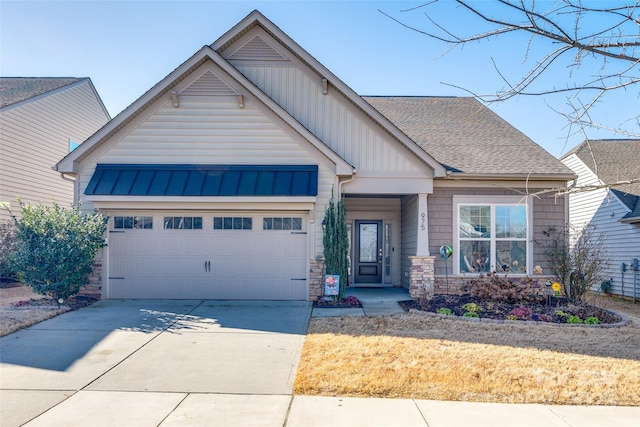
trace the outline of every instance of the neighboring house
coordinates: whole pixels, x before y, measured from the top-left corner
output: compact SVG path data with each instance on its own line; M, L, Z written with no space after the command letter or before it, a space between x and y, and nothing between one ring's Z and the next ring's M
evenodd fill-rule
M1 77L0 82L0 201L10 203L13 213L19 214L17 198L25 202L50 204L53 200L64 205L72 203L74 199L72 179L61 175L53 169L57 162L76 146L94 133L111 119L89 78L41 78ZM8 220L10 216L7 210L0 208L0 220Z
M102 254L102 295L106 298L313 299L322 293L322 223L330 197L344 195L351 238L351 286L404 286L415 296L444 291L449 282L452 289L480 272L507 269L515 278L533 274L535 264L544 264L543 256L532 241L550 226L562 226L565 221L565 201L550 194L535 198L526 194L563 186L575 176L567 167L473 98L391 97L361 97L256 10L211 45L202 48L58 164L58 171L76 176L77 190L87 210L97 209L110 217L108 243ZM455 253L446 266L437 254L444 243L452 245Z
M612 284L611 292L619 295L634 296L634 282L633 259L640 259L640 140L621 139L623 140L593 140L585 141L569 152L561 157L561 161L573 170L578 176L576 183L577 187L594 186L594 190L577 192L569 196L570 205L569 222L577 226L588 224L595 225L596 232L604 233L606 241L607 254L610 260L605 276ZM640 298L640 274L636 272L636 294ZM624 262L626 271L621 268Z

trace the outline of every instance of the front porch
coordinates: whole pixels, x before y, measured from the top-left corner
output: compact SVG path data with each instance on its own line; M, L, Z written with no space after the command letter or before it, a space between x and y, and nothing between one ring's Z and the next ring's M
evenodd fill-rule
M346 210L346 219L349 238L349 271L348 284L350 289L365 288L402 288L408 291L412 298L433 295L434 285L434 265L435 257L429 253L428 234L427 194L401 195L376 195L346 194L344 199ZM323 263L321 259L315 259L311 265L310 296L312 300L322 294Z

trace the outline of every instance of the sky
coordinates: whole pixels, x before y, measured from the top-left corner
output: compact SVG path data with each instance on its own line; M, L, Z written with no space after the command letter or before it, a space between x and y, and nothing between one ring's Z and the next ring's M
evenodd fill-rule
M252 1L12 1L0 0L0 75L4 77L90 77L110 115L114 117L201 48L212 43L256 8L359 95L464 96L493 93L505 86L500 74L514 80L522 76L535 56L537 45L529 45L526 38L515 36L453 49L443 43L400 25L382 12L419 29L430 28L423 8L417 8L423 1ZM551 109L564 109L566 101L562 96L517 97L505 102L488 105L491 109L555 156L559 157L584 140L583 134L567 137L567 119ZM484 23L471 17L449 0L428 10L440 25L467 29L483 28ZM616 120L638 106L637 92L605 100L598 107L604 121ZM562 84L568 75L565 64L551 71L544 82L553 86ZM608 132L593 132L589 138L614 138L619 136Z

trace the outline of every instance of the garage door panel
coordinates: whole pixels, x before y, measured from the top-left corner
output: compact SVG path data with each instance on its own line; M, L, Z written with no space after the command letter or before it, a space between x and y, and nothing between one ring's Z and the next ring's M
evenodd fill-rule
M307 299L307 234L302 231L293 232L289 230L262 230L262 219L258 216L253 218L253 230L213 230L211 215L203 219L203 229L193 230L163 230L162 215L155 215L155 229L129 230L117 233L110 233L109 252L109 278L108 298L235 299L279 299L302 300Z

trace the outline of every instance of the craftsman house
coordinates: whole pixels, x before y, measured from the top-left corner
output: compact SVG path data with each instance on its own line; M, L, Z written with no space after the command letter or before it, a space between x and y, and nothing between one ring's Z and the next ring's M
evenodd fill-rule
M74 199L72 179L66 179L53 169L54 165L73 148L90 136L111 119L89 78L45 78L1 77L0 85L0 201L9 203L14 214L19 214L17 198L27 203L49 203L53 200L63 205L71 204ZM10 220L10 215L7 210L0 208L0 220Z
M569 223L578 226L590 224L595 226L595 232L604 234L608 260L608 267L605 273L605 279L611 283L610 293L630 297L640 297L640 288L638 268L638 261L640 254L640 140L624 139L620 140L593 140L585 141L563 156L560 160L573 170L578 177L576 184L578 188L591 187L591 191L576 192L569 197Z
M532 275L535 264L544 265L542 253L532 242L545 228L565 224L565 200L546 193L534 198L531 193L564 186L574 176L571 170L473 98L421 97L361 97L263 15L255 10L211 45L199 50L56 165L59 172L76 177L76 193L86 209L96 209L109 216L108 246L101 251L103 298L313 299L322 293L322 223L331 194L344 196L351 239L349 286L404 286L415 296L444 290L445 276L452 287L479 273L500 270L517 277ZM437 254L444 243L452 246L455 254L445 263Z

